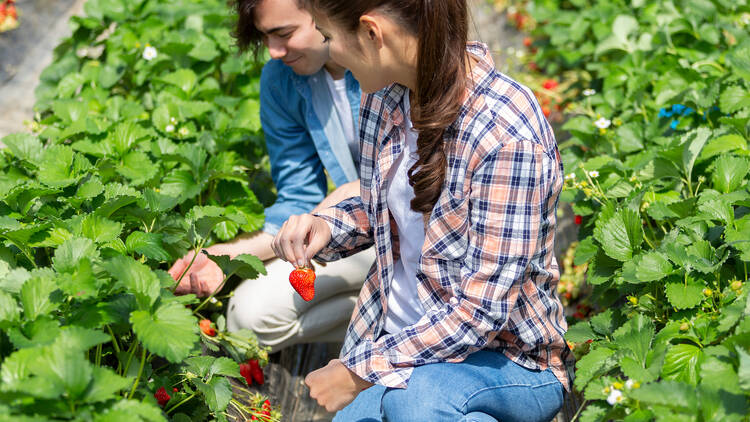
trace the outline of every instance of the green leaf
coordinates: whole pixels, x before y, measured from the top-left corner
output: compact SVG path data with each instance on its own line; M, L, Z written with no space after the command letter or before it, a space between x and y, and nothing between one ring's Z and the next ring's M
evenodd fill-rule
M232 259L225 255L218 256L208 255L209 258L213 261L221 268L223 273L227 275L234 274L245 280L257 278L259 274L267 275L264 264L258 257L248 254L242 254Z
M204 396L205 400L209 407L214 412L223 412L231 401L232 395L231 386L227 378L222 377L216 377L211 379L207 384L197 380L192 380L193 383Z
M699 378L698 371L703 359L703 351L697 346L690 344L677 344L668 349L662 369L662 377L666 379L684 382L694 386L697 385Z
M126 245L129 253L136 252L149 258L161 261L167 261L171 259L171 255L163 248L162 241L162 235L155 233L147 233L136 231L129 235L126 241Z
M732 67L732 71L734 72L746 81L750 79L750 47L746 42L744 47L733 49L728 56L729 63Z
M97 259L99 254L92 240L86 238L74 237L67 240L56 250L52 261L55 269L59 272L70 272L75 271L79 262L82 258Z
M600 244L607 255L619 261L627 261L631 259L634 253L638 251L643 240L643 235L640 216L637 212L626 208L618 210L611 218L602 221L602 216L597 220L594 232L594 237Z
M20 315L20 309L15 299L9 294L1 290L0 291L0 328L4 327L8 324L14 324L19 321Z
M203 189L201 183L197 182L190 171L182 170L174 170L163 178L160 193L170 197L180 198L179 202L182 202L191 199L200 194Z
M87 160L79 155L80 158L76 159L76 154L71 147L63 145L53 145L43 151L37 175L41 183L54 188L59 188L66 187L75 183L82 177L82 171L87 170Z
M79 299L83 299L96 296L98 294L100 285L99 281L94 274L91 263L87 257L78 261L75 271L71 273L63 273L59 274L57 281L60 288L63 292L72 297Z
M232 128L248 130L255 133L261 129L260 118L260 105L258 101L253 99L244 100L235 114L230 124Z
M701 214L712 220L718 220L728 226L732 225L734 218L734 211L732 205L727 201L723 199L717 199L713 200L709 200L699 204L698 209Z
M597 336L592 329L588 321L583 321L571 326L565 334L565 339L572 342L576 343L580 343L584 342L588 340L597 338Z
M200 36L197 41L197 42L193 44L193 47L187 55L191 57L201 61L210 62L220 55L216 43L212 41L209 37L205 36Z
M88 113L88 109L87 104L76 100L58 100L53 103L52 108L56 116L66 125L71 125L77 122L85 122L85 119Z
M134 400L128 400L122 399L114 403L114 405L100 413L94 414L94 422L165 422L167 421L162 410L155 404L150 404L146 402L141 402Z
M653 321L642 314L638 314L634 317L631 317L626 323L615 331L613 335L618 345L630 351L640 364L645 368L647 355L651 348L651 343L655 333L655 327Z
M630 261L625 262L623 266L623 277L627 282L634 283L643 283L662 279L671 274L674 270L668 259L661 253L653 250L637 256Z
M21 301L24 312L24 316L26 320L31 321L35 320L41 315L45 315L55 310L59 304L52 301L50 296L57 288L56 284L50 276L39 275L28 280L24 283L21 289L20 296Z
M138 186L143 184L152 178L157 174L159 169L158 165L154 164L149 157L145 153L138 151L132 151L123 157L121 165L117 167L117 172L131 181L133 185Z
M231 359L224 357L218 357L212 364L209 371L209 376L218 375L227 376L231 377L240 378L241 376L238 363Z
M134 331L139 339L149 351L165 358L171 362L178 363L189 356L198 338L198 327L197 320L186 307L176 302L167 302L161 304L153 314L147 311L134 311L130 318Z
M36 136L24 133L19 133L6 136L0 140L0 144L4 144L13 155L18 158L33 163L38 162L43 152L42 144Z
M159 280L149 267L139 263L129 257L123 256L117 256L102 264L106 271L115 279L121 282L129 291L135 295L141 309L148 309L159 296L161 287Z
M90 403L106 401L115 398L121 398L116 396L118 392L127 388L132 384L131 380L122 377L118 375L111 370L103 367L93 367L93 378L86 391L84 396L84 400Z
M750 107L750 93L745 89L740 86L734 85L736 86L731 86L725 89L722 93L719 100L721 110L726 113L733 113L747 107Z
M612 309L610 308L596 315L590 319L591 326L595 332L600 334L604 336L608 336L613 333L613 332L618 325L619 319Z
M76 72L77 73L71 73L64 76L57 86L57 91L58 97L63 98L69 98L86 82L86 78L80 73Z
M128 121L123 123L119 123L106 141L111 144L119 156L124 155L132 150L138 141L148 136L149 132L139 126L133 121Z
M604 374L617 365L617 361L615 355L615 351L607 348L600 347L591 351L576 362L576 376L574 381L576 388L580 391L593 379Z
M739 358L738 377L740 381L740 388L746 392L750 392L750 354L738 347L736 350Z
M196 84L198 79L196 75L192 70L183 68L159 78L163 82L176 86L187 94L191 94Z
M79 199L85 200L94 198L104 192L104 186L101 181L98 177L92 177L92 178L80 184L75 195Z
M697 404L696 392L694 387L681 382L669 381L661 381L661 382L644 385L637 389L632 390L629 394L633 399L640 401L648 405L658 405L680 410L695 411Z
M82 235L98 243L107 243L119 238L120 233L122 232L123 226L121 223L113 221L99 215L89 214L82 219L80 229Z
M688 277L687 282L677 281L671 281L666 284L666 294L669 301L676 309L690 309L700 304L703 299L703 290L706 286L701 282Z
M748 148L747 141L741 136L737 134L728 134L711 140L707 143L701 152L699 160L703 161L717 155L719 155L739 150L747 150Z
M736 157L729 155L722 155L715 161L715 170L712 176L713 184L714 188L724 193L729 193L734 191L741 186L744 178L750 170L750 163L747 159Z
M211 356L195 356L189 358L185 360L185 364L188 366L188 370L195 375L200 378L205 378L209 374L209 370L216 359L215 357Z

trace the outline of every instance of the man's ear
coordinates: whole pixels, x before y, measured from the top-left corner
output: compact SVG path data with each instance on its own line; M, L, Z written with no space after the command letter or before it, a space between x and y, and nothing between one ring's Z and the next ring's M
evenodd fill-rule
M382 48L383 44L383 35L381 23L376 15L364 14L359 18L359 35L362 40L368 42L373 46L378 49Z

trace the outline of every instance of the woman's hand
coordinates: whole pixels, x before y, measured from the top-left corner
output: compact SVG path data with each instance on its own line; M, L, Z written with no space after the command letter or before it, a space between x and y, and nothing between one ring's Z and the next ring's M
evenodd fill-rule
M305 382L310 390L310 397L314 399L329 412L336 412L342 409L352 402L360 392L372 386L373 384L361 378L346 367L337 358L329 362L327 366L312 372L305 378Z
M277 257L291 263L297 267L304 267L309 265L311 259L324 247L331 241L331 233L330 228L324 219L308 214L304 214L290 217L283 225L281 229L275 237L272 243L272 248Z

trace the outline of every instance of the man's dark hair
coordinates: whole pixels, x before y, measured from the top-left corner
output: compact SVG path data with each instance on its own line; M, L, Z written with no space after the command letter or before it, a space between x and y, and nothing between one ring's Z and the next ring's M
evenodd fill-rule
M234 10L237 15L237 23L232 35L236 40L237 45L241 52L251 51L257 59L263 46L262 39L263 35L256 27L254 23L254 10L259 3L264 0L229 0L229 6ZM300 8L305 6L307 0L294 0Z

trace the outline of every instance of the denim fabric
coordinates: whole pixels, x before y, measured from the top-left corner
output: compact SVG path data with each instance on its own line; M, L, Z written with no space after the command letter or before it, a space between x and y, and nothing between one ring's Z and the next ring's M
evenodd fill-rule
M444 421L483 422L490 421L517 422L548 421L554 418L563 404L563 387L550 369L535 371L527 369L513 362L502 353L494 351L479 351L472 354L462 363L438 363L415 367L406 389L397 389L376 385L362 392L349 406L337 413L334 422L433 422Z
M326 171L336 186L358 179L358 171L350 154L345 133L334 109L334 103L326 83L323 69L314 75L304 76L296 74L279 60L271 60L264 66L261 77L260 100L260 116L271 165L271 174L277 189L277 201L266 209L264 231L274 235L291 215L308 212L324 199L327 193ZM361 93L358 83L348 71L346 77L348 95L355 126L358 122Z

